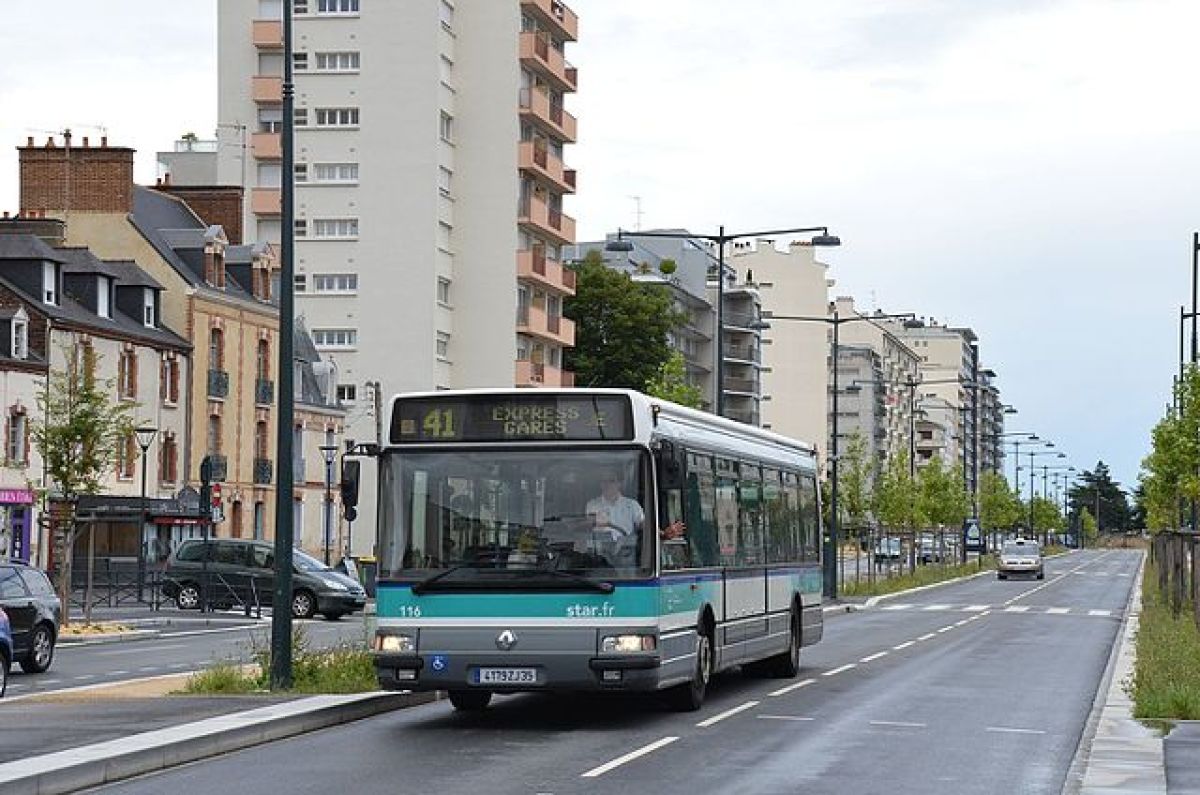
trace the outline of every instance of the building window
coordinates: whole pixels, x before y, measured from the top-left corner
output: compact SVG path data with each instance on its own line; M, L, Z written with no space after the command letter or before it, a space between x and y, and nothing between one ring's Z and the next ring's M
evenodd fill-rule
M7 460L9 464L19 466L27 464L28 446L28 426L26 414L22 410L11 413L7 424L6 447Z
M258 110L258 131L264 133L278 133L282 132L282 110L278 107L265 107Z
M452 183L453 171L442 165L439 169L439 181L438 186L440 195L446 198L452 198Z
M339 403L352 403L356 402L356 385L352 384L341 384L337 386L336 394Z
M301 107L295 107L293 110L293 116L294 126L303 127L308 125L308 113L307 108ZM281 127L280 130L275 130L275 132L281 132ZM280 124L282 124L282 116L281 118Z
M436 296L438 303L444 306L450 306L450 289L451 283L449 279L442 277L438 277L437 284L437 291Z
M179 364L178 359L170 356L164 356L161 362L160 375L160 399L164 404L177 405L179 398Z
M317 0L317 14L322 15L349 14L355 14L359 13L359 0Z
M354 107L345 108L316 108L316 127L357 127L359 123L359 109Z
M435 346L436 354L439 359L448 360L450 344L450 333L438 331Z
M307 223L306 219L296 219L294 222L294 237L307 237Z
M304 52L293 52L293 67L294 71L304 71L308 69L308 53Z
M58 301L57 278L57 270L55 264L51 262L43 262L43 288L44 292L43 303L50 305L57 305Z
M453 32L454 12L454 5L446 0L441 0L440 7L440 19L442 27L448 32Z
M454 142L453 134L454 130L453 117L445 111L441 111L440 115L439 130L441 140L450 143Z
M314 274L313 279L313 292L328 294L356 294L358 287L358 274Z
M339 52L316 52L316 69L326 71L357 72L360 68L360 53L356 51L343 51Z
M307 276L304 274L294 274L294 292L298 293L302 293L306 292L307 282Z
M294 181L297 183L303 183L308 181L308 164L304 163L296 163L294 166Z
M223 339L223 331L219 328L211 328L210 333L209 358L209 370L224 370L223 361L224 348Z
M134 476L135 463L139 452L134 434L130 433L123 438L118 444L117 457L117 474L119 479L131 480Z
M439 222L437 244L438 248L447 252L451 251L451 241L453 229L451 225L444 222Z
M357 331L353 329L314 329L312 333L314 344L320 349L354 349L357 344Z
M269 458L269 423L265 420L260 420L256 422L255 437L255 457L259 459L265 459Z
M21 319L14 318L11 329L11 347L12 357L16 359L26 359L28 355L28 327L27 322Z
M132 400L137 398L137 359L136 350L128 349L121 352L118 364L118 396L124 400Z
M359 231L359 223L357 218L346 218L344 219L314 219L312 223L313 231L312 237L316 239L354 239L358 237Z
M261 501L254 502L253 517L254 528L253 526L254 538L257 540L263 540L265 533L265 504Z
M163 436L160 448L160 460L159 477L161 483L172 484L178 481L178 444L174 434L168 433Z
M270 363L271 365L269 342L265 339L259 339L257 344L256 367L256 377L261 380L270 380Z
M143 323L146 328L154 328L156 324L156 318L155 293L153 289L149 288L144 288L143 293Z
M101 317L107 319L112 319L111 300L111 282L107 277L101 276L97 276L97 314Z
M357 183L359 179L359 163L318 163L313 165L312 174L312 181L318 183Z

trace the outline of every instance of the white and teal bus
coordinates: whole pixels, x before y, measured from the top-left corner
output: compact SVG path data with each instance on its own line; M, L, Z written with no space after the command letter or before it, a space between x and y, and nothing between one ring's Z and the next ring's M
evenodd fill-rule
M385 689L446 690L456 709L483 710L494 694L527 691L662 692L679 709L698 709L713 673L737 665L769 676L794 677L799 669L800 649L822 638L819 505L814 450L779 435L623 389L521 390L512 389L405 394L393 398L379 465L377 628L372 647L379 681Z

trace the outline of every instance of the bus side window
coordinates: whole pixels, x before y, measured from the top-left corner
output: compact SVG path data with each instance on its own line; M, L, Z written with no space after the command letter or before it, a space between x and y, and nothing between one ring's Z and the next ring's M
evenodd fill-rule
M725 459L716 459L716 515L720 565L735 566L739 564L739 536L738 483L738 466L736 462Z
M717 526L716 521L716 490L712 457L704 455L689 453L684 499L684 514L687 527L686 537L691 548L692 566L713 566L719 563Z
M759 467L743 462L740 466L740 477L738 490L739 524L737 562L742 565L760 564L764 562L762 524L763 520L761 498L762 484Z
M780 473L775 470L763 469L763 514L765 522L766 550L766 563L784 563L796 560L796 551L792 542L792 536L783 486Z
M666 489L661 492L659 503L660 508L659 527L664 528L677 521L687 524L684 514L683 505L683 491L679 489ZM686 540L672 541L660 539L662 565L663 569L675 569L686 568L692 565L689 545Z
M800 478L800 506L802 533L801 540L803 556L808 560L815 560L820 556L818 551L820 540L817 494L815 476L811 474L803 474Z

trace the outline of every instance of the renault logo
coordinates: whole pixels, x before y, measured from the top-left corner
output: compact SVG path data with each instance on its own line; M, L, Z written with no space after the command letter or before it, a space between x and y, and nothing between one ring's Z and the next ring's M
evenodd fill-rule
M511 630L506 629L497 636L495 643L498 649L505 651L509 650L515 646L518 640L517 635Z

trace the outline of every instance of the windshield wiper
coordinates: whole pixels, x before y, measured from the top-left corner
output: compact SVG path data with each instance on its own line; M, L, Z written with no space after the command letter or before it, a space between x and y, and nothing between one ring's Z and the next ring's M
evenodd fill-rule
M585 576L555 569L538 568L534 569L521 570L531 574L545 574L581 585L591 590L606 594L612 593L614 589L612 583L605 581L598 581Z
M466 569L474 569L479 567L473 564L460 564L447 569L414 584L411 588L412 592L416 595L420 595L432 586L450 575Z

